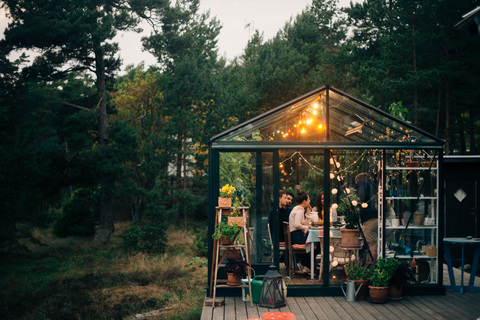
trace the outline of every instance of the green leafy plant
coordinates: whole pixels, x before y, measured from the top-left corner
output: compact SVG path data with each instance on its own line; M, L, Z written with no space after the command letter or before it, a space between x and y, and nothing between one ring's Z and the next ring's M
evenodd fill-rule
M357 202L355 201L357 200L351 200L348 198L344 198L338 206L337 209L337 213L344 216L345 224L345 228L348 229L357 229L358 227L358 211L357 207L352 204Z
M372 277L373 273L373 267L362 262L362 261L355 260L350 262L346 265L346 271L349 280L368 280Z
M248 265L247 261L241 258L227 258L227 262L225 268L227 273L231 273L236 276L241 276L246 272Z
M391 278L394 274L399 265L401 264L399 260L394 258L380 258L374 268L372 276L370 279L373 287L387 287Z
M133 225L122 234L123 241L122 246L124 250L131 254L143 253L152 254L164 254L168 241L166 234L167 224L156 225L154 224L148 224L146 225Z
M400 263L394 272L393 275L389 281L389 285L394 285L398 288L402 287L403 286L409 281L414 281L415 279L413 271L407 262L398 260L398 258L394 258L399 261L400 261Z
M241 229L238 225L234 224L230 225L226 222L223 222L223 221L216 224L216 229L212 236L213 239L218 240L223 236L228 237L233 241L233 240L238 233Z

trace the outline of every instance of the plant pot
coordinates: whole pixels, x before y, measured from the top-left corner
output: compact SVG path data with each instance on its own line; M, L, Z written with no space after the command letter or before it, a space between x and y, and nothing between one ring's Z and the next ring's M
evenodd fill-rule
M233 273L228 273L227 276L227 285L234 286L240 285L241 277L241 276L234 275Z
M413 224L419 226L424 224L425 216L423 213L419 212L415 212L413 218Z
M387 300L388 287L375 287L369 286L369 291L372 303L385 303Z
M225 198L219 197L218 200L218 206L221 208L231 208L232 204L232 199L230 198Z
M360 247L360 242L359 233L360 233L359 229L349 229L343 228L342 230L341 228L342 236L342 240L340 245L341 247L350 248L356 248Z
M367 297L369 292L369 288L368 283L369 285L370 280L351 280L347 278L347 281L354 281L355 283L355 290L358 291L356 299L359 300L365 300ZM360 286L361 284L361 288Z
M396 300L398 300L402 298L403 290L403 285L398 288L397 286L393 285L389 285L388 287L388 291L387 295L389 299Z
M220 238L221 243L224 245L232 245L234 239L231 239L230 237L222 235Z
M244 225L244 218L242 217L228 217L228 224L231 225L235 224L240 227L243 227Z

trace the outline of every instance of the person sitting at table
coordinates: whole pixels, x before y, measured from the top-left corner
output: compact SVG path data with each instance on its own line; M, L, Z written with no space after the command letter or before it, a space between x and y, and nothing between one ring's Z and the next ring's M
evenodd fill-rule
M305 192L300 190L297 194L296 201L297 205L292 210L289 217L289 226L291 237L292 244L305 244L308 236L308 230L311 228L309 223L311 208L310 203L310 199L309 195ZM310 265L309 256L307 255L301 255L299 266L300 270L305 272L310 273L310 269L305 266ZM314 258L321 251L315 247L314 250Z
M319 222L323 224L324 218L324 191L322 191L318 194L316 202L316 206L312 208L312 213L317 212L318 214ZM336 209L330 209L330 223L336 222L337 220L337 214Z

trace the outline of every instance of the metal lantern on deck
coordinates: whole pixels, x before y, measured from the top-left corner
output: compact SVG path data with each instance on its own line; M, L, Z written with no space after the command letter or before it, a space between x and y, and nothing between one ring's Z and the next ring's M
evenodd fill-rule
M276 269L274 265L271 265L266 273L263 278L263 282L259 304L260 307L273 308L278 308L286 306L285 298L285 294L283 288L283 281L282 276Z

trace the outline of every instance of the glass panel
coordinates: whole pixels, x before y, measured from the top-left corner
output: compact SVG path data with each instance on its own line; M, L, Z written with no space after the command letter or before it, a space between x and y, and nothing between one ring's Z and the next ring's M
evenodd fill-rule
M260 141L310 141L321 142L325 141L325 105L320 98L325 95L325 91L308 97L292 105L280 108L271 113L267 113L251 123L236 130L225 136L222 140L234 141L237 140L252 140L252 134L259 133Z

